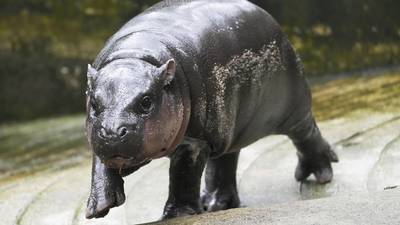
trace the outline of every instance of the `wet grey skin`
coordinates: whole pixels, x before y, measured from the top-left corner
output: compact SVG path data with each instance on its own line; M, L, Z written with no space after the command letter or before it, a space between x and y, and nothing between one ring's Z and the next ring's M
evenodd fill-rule
M267 12L245 0L215 1L200 0L194 1L170 1L161 2L133 18L111 37L92 65L88 67L87 116L87 137L93 152L92 186L87 208L86 218L96 218L105 216L111 208L123 204L125 200L122 177L132 173L152 160L166 156L170 158L170 173L169 196L164 209L162 219L232 208L240 206L236 182L236 171L240 148L270 134L284 134L290 137L297 149L298 163L294 177L299 181L305 180L313 173L319 183L328 183L333 177L331 162L337 162L338 158L318 129L311 111L311 94L302 70L301 62L277 23ZM200 179L206 166L206 189L200 194Z

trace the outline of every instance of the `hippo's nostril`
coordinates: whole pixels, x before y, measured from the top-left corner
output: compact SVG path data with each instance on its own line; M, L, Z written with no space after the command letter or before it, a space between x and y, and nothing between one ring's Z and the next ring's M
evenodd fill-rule
M128 132L127 128L125 127L120 127L118 130L118 134L120 138L121 136L121 138L125 136Z
M105 139L107 135L106 130L102 127L99 132L98 134L100 138Z

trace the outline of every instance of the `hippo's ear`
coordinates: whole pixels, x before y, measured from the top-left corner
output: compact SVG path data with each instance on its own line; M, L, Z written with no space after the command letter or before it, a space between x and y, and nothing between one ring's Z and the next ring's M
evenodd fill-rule
M87 78L87 84L89 89L91 89L92 85L93 82L97 73L97 70L94 68L89 64L88 63Z
M176 70L176 63L174 59L169 59L165 64L161 66L162 73L161 75L161 79L163 82L165 86L170 84L173 79L174 79Z

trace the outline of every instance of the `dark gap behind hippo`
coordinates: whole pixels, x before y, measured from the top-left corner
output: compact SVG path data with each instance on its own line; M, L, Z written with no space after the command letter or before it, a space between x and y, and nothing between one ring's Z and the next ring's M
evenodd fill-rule
M93 153L92 185L87 207L87 218L104 217L111 208L124 204L125 197L122 177L130 174L154 159L166 156L170 157L170 174L169 195L162 218L167 218L239 207L240 203L236 185L236 170L240 148L270 134L287 134L296 146L299 160L294 177L301 182L313 173L319 183L329 182L332 178L331 162L338 161L336 154L322 137L311 112L311 94L302 70L301 62L277 23L267 12L245 0L221 0L217 1L197 0L191 1L163 1L148 9L125 24L107 43L96 59L93 65L88 67L87 114L87 137ZM201 174L206 166L206 187L200 197Z

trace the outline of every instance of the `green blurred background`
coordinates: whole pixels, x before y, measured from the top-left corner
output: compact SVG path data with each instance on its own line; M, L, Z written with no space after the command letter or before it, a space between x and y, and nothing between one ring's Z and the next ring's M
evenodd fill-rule
M84 111L84 97L86 65L92 61L110 36L124 23L132 17L158 1L153 0L0 0L0 123L60 115L79 113ZM383 67L400 64L400 1L392 0L339 0L335 1L321 0L254 0L254 2L272 14L282 26L302 58L308 75L313 76L379 67Z

